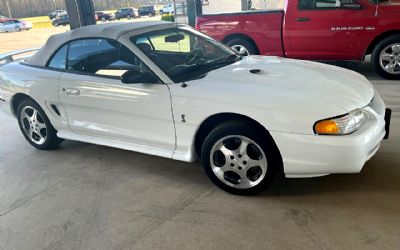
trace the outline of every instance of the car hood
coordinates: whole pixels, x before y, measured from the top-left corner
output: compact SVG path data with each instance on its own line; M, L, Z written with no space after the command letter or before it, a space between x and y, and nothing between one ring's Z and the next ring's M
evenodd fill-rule
M235 63L210 72L207 76L199 81L203 84L211 84L210 89L216 90L235 95L239 94L242 96L247 95L253 99L250 103L256 102L260 104L259 100L263 100L268 97L276 100L277 103L285 102L299 105L307 103L310 105L320 105L325 104L342 108L342 112L348 112L357 108L361 108L369 104L374 95L374 89L371 83L363 76L353 71L334 66L314 62L282 58L278 57L256 56L249 56Z

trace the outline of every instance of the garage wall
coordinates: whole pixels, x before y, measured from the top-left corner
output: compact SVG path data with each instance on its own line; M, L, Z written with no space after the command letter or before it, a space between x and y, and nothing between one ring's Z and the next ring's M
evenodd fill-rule
M203 6L203 14L210 14L223 13L236 12L241 11L241 0L209 0L209 5L207 5Z

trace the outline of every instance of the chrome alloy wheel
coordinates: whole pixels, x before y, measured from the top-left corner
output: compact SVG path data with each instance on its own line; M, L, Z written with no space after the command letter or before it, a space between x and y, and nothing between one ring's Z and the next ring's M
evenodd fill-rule
M221 139L215 143L211 150L210 157L210 164L214 173L220 181L229 186L239 189L249 189L259 184L264 178L267 172L267 160L265 154L259 145L255 142L247 137L236 135L231 135Z
M382 51L379 58L380 65L382 69L386 72L390 74L396 74L394 75L400 74L400 43L396 43L388 46L384 49Z
M245 56L249 56L250 54L246 47L242 45L232 45L231 48L238 52L240 55Z
M30 106L25 106L21 111L20 116L19 118L22 125L23 131L28 138L34 143L38 145L41 145L45 143L47 136L47 130L46 125L43 119L38 111L34 108Z

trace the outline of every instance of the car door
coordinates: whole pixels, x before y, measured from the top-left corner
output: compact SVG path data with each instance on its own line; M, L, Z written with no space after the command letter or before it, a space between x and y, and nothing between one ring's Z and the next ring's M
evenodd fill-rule
M289 35L290 39L290 46L287 50L287 56L294 58L320 60L351 60L355 59L359 60L360 52L356 52L360 49L361 36L366 32L366 29L369 25L365 23L367 12L362 10L362 6L355 0L299 0L299 6L293 4L289 10L286 17L285 28Z
M156 82L138 81L131 84L123 83L120 79L128 72L144 71L150 72L148 68L128 49L116 41L96 38L72 41L69 45L66 70L60 77L60 99L67 111L69 128L76 134L134 144L164 150L161 154L167 157L171 157L175 146L175 132L171 106L169 87L158 80Z

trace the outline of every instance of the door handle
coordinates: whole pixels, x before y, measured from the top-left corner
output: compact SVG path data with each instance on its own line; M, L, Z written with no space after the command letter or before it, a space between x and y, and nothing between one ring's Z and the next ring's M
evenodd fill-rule
M77 96L80 95L80 91L77 89L71 88L67 88L65 91L67 95L73 95Z
M296 21L300 22L304 22L312 20L311 19L307 17L299 17L301 18L296 18Z

